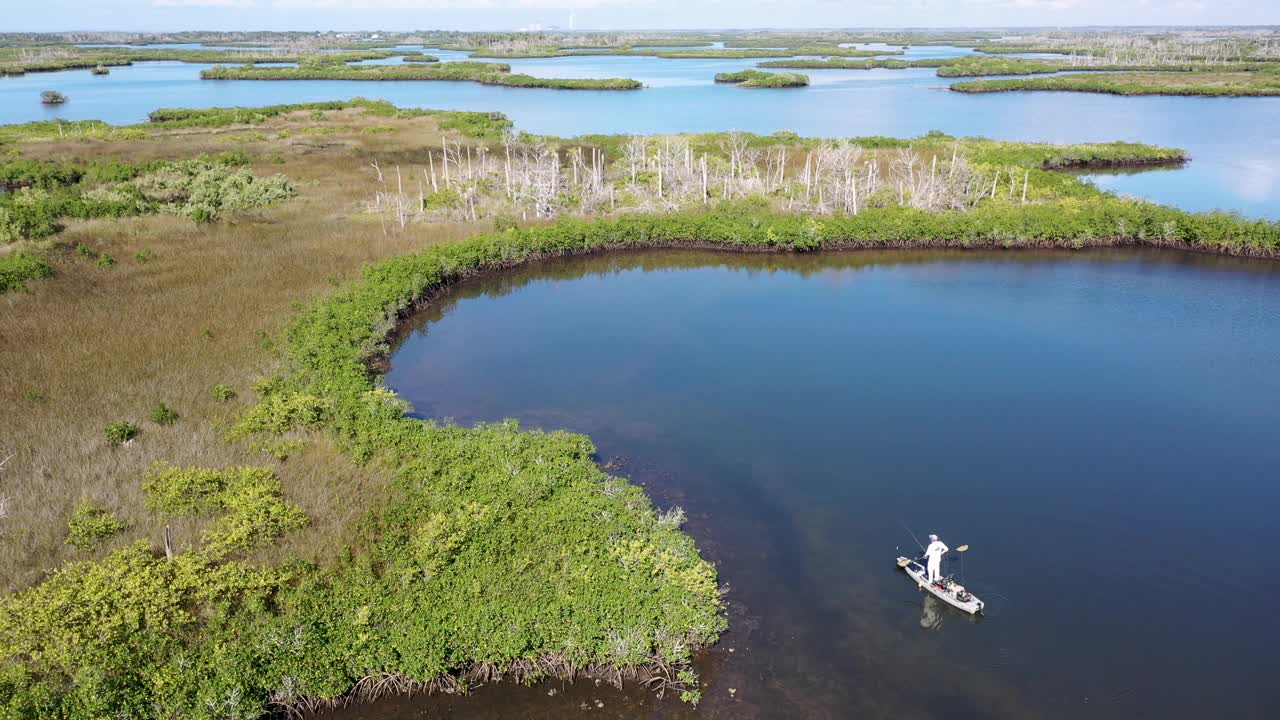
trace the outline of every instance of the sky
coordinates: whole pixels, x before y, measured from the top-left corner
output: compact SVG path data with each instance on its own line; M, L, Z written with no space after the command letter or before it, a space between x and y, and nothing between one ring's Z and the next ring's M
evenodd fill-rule
M178 30L418 30L441 29L478 30L514 30L539 25L569 28L571 16L576 29L788 28L1139 25L1280 25L1280 0L34 0L0 0L0 32L85 30L173 31Z

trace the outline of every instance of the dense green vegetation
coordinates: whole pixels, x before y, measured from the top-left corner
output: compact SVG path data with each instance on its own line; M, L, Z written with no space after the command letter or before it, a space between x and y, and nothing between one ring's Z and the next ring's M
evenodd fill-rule
M364 361L399 308L483 257L481 242L370 268L363 282L305 313L289 334L293 371L258 388L262 402L233 429L237 437L324 427L355 457L380 463L395 477L391 487L332 568L299 563L259 569L241 558L307 521L285 498L270 468L155 467L142 482L149 510L165 516L211 516L199 544L166 560L142 542L97 561L70 563L39 585L0 602L0 711L11 717L152 716L215 718L256 716L269 705L281 710L342 695L366 677L402 687L428 683L465 690L467 677L498 668L525 679L587 671L606 665L683 688L687 700L698 696L685 665L694 649L713 640L724 627L714 570L679 529L680 514L657 514L639 489L600 472L587 439L563 433L522 432L512 423L470 429L438 426L404 417L404 404L372 382Z
M254 107L229 107L192 109L176 108L156 110L149 114L149 122L128 126L115 126L96 120L75 121L55 120L0 126L0 144L63 138L75 138L124 141L145 138L149 132L201 128L212 128L261 123L279 116L297 112L311 113L357 109L374 116L392 118L433 117L442 129L457 131L469 137L494 140L513 124L502 112L453 111L399 108L386 101L357 98L348 101L334 101ZM0 174L0 184L6 181Z
M584 90L633 90L643 87L638 81L620 78L597 79L541 78L520 74L510 74L510 65L495 63L469 62L464 61L421 66L413 64L358 66L326 63L295 67L272 68L249 65L234 67L216 67L202 71L201 78L212 80L370 80L393 81L471 81L483 84L517 87Z
M803 87L809 84L808 76L797 73L773 73L750 69L737 72L720 73L715 76L715 83L734 83L745 88L780 88Z
M60 46L37 48L0 48L0 75L19 75L30 72L41 72L130 65L142 61L172 61L207 64L218 63L292 63L322 57L327 61L341 63L394 57L406 53L393 51L371 50L318 54L314 51L260 50L141 49L133 48L84 48L76 46Z
M23 287L28 280L43 278L53 274L46 260L40 257L21 253L12 253L8 254L0 254L0 294L5 292Z
M1042 77L998 80L982 80L952 84L951 89L960 92L981 93L1030 90L1045 91L1067 91L1130 95L1245 96L1269 96L1280 95L1280 73L1260 72L1162 73L1110 73L1102 75L1072 74Z
M583 47L579 46L523 46L503 48L492 48L476 50L471 56L478 58L539 58L569 56L619 55L624 56L646 56L670 59L728 59L783 58L805 55L813 55L847 57L869 57L904 54L901 50L872 51L841 47L837 45L802 45L791 47L764 47L694 48L664 49L660 46Z
M81 550L91 550L106 539L125 529L126 524L117 518L106 508L85 499L81 503L68 521L68 534L67 543Z
M921 67L939 67L957 60L952 58L939 59L907 60L892 58L877 58L860 60L834 57L823 59L801 59L768 61L760 63L759 67L799 69L903 69Z
M1078 72L1117 72L1122 71L1139 72L1210 73L1233 72L1261 72L1273 69L1271 65L1264 63L1237 63L1214 65L1199 63L1171 64L1153 64L1105 63L1095 62L1075 63L1065 60L1042 60L1018 58L971 56L957 59L940 66L937 74L942 77L986 76L1003 75L1022 75L1073 71Z
M994 165L1008 165L1053 170L1073 168L1111 168L1179 164L1187 159L1183 149L1122 142L1073 144L1030 143L988 140L984 138L966 138L961 141L967 155L979 162Z
M149 123L138 127L173 129L200 127L211 128L245 124L255 124L287 114L301 112L310 113L357 109L378 117L397 118L434 117L442 129L458 131L469 137L484 139L497 139L503 131L512 128L512 122L502 113L492 112L427 110L411 108L399 108L386 101L356 98L349 101L337 101L280 105L245 108L241 107L188 109L180 108L160 109L149 113Z
M78 165L20 160L0 164L0 176L5 184L18 190L0 196L0 243L40 239L56 232L61 218L119 217L160 212L180 215L199 222L215 221L223 211L261 207L292 196L295 191L285 176L256 177L242 166L248 161L241 153L225 154L171 162L122 163L113 161Z

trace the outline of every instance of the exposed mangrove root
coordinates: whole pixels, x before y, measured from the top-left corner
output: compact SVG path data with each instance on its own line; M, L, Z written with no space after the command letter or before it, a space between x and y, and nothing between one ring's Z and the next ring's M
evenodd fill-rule
M363 677L345 694L332 698L312 698L278 693L269 700L269 707L274 716L299 720L321 711L372 702L385 697L423 694L467 695L479 687L508 681L527 686L549 680L573 683L580 679L599 681L621 690L629 683L644 687L661 699L669 692L679 692L689 688L680 678L680 673L688 663L671 663L659 658L640 665L593 664L583 667L574 667L563 655L550 654L533 658L520 659L507 664L487 663L474 663L453 673L442 675L429 681L417 681L396 673L384 673Z

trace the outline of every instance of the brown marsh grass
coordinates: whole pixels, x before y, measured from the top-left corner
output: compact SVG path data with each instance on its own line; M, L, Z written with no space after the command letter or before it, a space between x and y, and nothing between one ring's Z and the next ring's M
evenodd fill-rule
M288 497L304 509L313 522L262 557L299 556L322 561L337 554L344 528L361 513L381 482L375 469L357 467L319 439L283 462L224 441L221 427L252 398L252 383L280 363L272 345L298 306L353 278L368 261L471 235L480 228L463 224L415 225L391 235L362 208L373 191L375 159L385 168L414 160L442 142L433 119L364 118L360 111L330 112L323 124L334 132L302 133L322 123L302 113L248 129L192 130L128 142L64 141L26 144L18 148L23 157L65 160L177 158L237 148L252 154L256 173L286 172L299 189L299 197L268 209L229 217L202 227L180 218L161 216L78 222L54 237L49 254L55 277L0 296L0 460L13 456L0 470L0 497L8 498L6 516L0 519L0 591L27 586L65 560L94 556L142 537L160 546L165 522L145 512L139 485L148 467L159 461L216 466L263 464L277 466ZM105 505L129 524L128 530L91 554L65 544L68 517L83 497ZM133 420L144 429L137 441L119 448L108 447L103 427L118 420ZM150 409L162 401L182 416L168 428L150 422ZM172 523L177 545L194 542L199 522ZM109 269L72 250L80 243L117 261ZM211 389L224 382L239 393L230 403L215 400ZM372 125L394 125L395 131L365 132Z

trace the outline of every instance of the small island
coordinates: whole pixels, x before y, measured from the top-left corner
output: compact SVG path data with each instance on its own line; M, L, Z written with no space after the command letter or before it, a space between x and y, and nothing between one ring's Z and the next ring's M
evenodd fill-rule
M644 87L639 81L623 78L580 79L576 78L542 78L521 74L512 74L510 64L468 61L425 64L421 62L396 65L354 65L314 57L296 67L260 67L251 64L232 67L218 66L202 71L200 77L207 80L363 80L386 81L467 81L507 87L577 90L636 90Z
M56 105L65 103L67 101L67 97L62 93L54 90L46 90L41 93L40 96L41 103L47 105Z
M805 87L809 85L809 76L798 73L774 73L750 69L737 72L720 73L715 76L715 83L736 84L740 87L747 88L788 88Z

